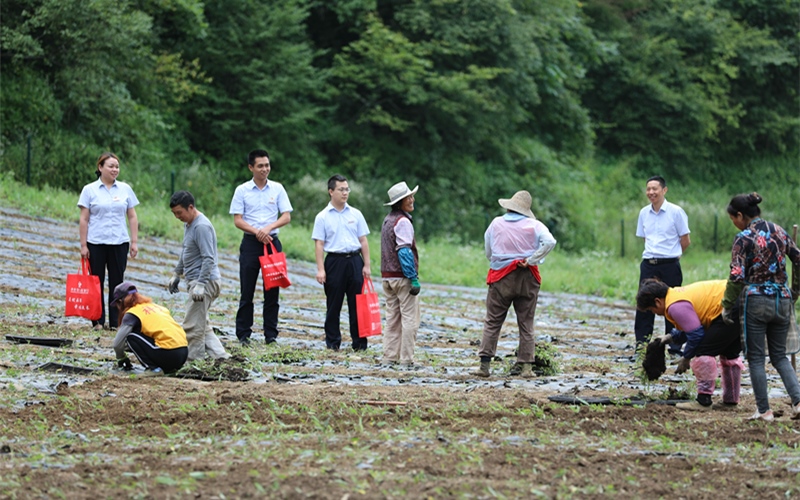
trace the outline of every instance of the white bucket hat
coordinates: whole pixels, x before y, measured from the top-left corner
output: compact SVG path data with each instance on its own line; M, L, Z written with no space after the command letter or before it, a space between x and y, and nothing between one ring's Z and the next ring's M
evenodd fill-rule
M498 202L500 206L504 208L526 216L535 220L535 216L531 210L532 198L529 192L524 190L515 193L511 199L499 199Z
M388 194L390 201L389 203L385 203L384 206L389 206L393 205L404 198L408 196L413 195L418 191L419 187L418 184L413 190L409 190L409 189L405 181L393 185L388 191Z

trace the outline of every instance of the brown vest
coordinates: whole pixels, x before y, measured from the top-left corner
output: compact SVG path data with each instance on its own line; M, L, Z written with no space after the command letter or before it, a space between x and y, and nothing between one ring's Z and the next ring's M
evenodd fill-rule
M396 236L394 228L401 218L406 218L413 223L412 218L407 214L401 210L392 210L385 218L383 222L381 234L381 276L384 278L402 278L406 276L403 273L399 258L397 252L397 247ZM418 255L415 237L412 241L411 250L414 256L415 268L418 272L419 267L418 260Z

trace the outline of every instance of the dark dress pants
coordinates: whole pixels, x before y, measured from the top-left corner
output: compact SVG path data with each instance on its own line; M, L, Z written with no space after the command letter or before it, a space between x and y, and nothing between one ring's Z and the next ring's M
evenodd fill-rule
M670 287L680 286L682 283L682 271L679 261L654 264L650 264L647 260L643 260L640 265L640 276L639 283L644 280L650 278L658 278ZM653 334L655 315L650 312L636 310L634 331L637 345L644 344L648 342ZM670 333L674 325L665 319L665 334Z
M244 235L240 246L239 265L241 290L239 306L236 316L236 335L240 341L251 338L254 318L254 298L256 286L260 286L263 291L263 283L259 283L261 268L259 257L264 255L264 244L257 240L255 236L248 233ZM276 287L263 292L264 300L262 312L263 318L265 341L269 343L274 342L278 335L279 294L280 288ZM282 252L282 244L277 236L273 236L272 242L278 252ZM272 253L271 248L267 245L268 253Z
M116 286L123 282L129 248L129 243L117 245L99 245L87 243L90 255L90 265L91 273L98 276L101 288L104 286L106 267L108 271L108 304L113 300L113 292ZM108 328L118 328L118 308L109 306L108 317ZM99 324L104 326L106 317L106 302L105 298L101 292L102 305L102 314L99 320L92 321L93 326Z
M356 295L362 292L363 280L363 257L359 254L327 254L324 264L326 275L326 281L324 288L326 295L327 309L325 325L326 345L329 349L339 349L341 344L340 315L345 296L347 300L349 317L350 333L353 350L366 350L368 345L367 338L359 338L356 305Z

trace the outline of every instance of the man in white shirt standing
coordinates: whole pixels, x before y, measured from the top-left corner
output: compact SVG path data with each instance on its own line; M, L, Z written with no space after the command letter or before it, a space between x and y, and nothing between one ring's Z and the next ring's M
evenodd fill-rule
M688 217L682 208L667 201L665 197L667 190L666 182L662 176L653 176L647 180L646 194L651 203L640 211L638 219L636 236L644 239L643 259L640 265L640 274L639 283L648 278L658 278L670 287L676 287L682 285L682 272L679 260L690 243ZM653 332L655 315L650 312L637 310L635 320L635 334L637 349L648 342ZM669 333L674 326L665 319L665 333Z
M237 187L232 200L229 213L234 216L235 226L244 232L240 247L239 262L241 293L239 305L236 316L236 335L242 345L249 345L254 317L254 294L261 268L259 259L270 242L274 245L277 252L282 252L282 245L278 237L279 228L289 224L293 209L284 187L279 183L267 179L271 171L270 158L266 150L253 150L248 155L248 167L253 175L253 179ZM264 291L263 315L265 340L267 344L275 343L278 335L279 287Z
M350 191L348 180L344 176L336 174L328 180L329 205L316 216L312 236L315 243L315 254L317 266L316 281L324 286L327 302L327 309L325 325L326 347L332 350L339 350L341 342L340 313L346 295L348 305L350 332L353 351L365 350L367 346L367 338L359 338L356 305L356 295L360 293L365 280L370 279L369 247L367 237L369 230L361 212L347 203Z

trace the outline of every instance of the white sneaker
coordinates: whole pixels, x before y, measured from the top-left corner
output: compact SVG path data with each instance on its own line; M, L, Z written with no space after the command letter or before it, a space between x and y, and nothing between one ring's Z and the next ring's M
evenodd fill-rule
M800 402L792 407L792 414L791 419L795 420L800 419Z
M752 416L747 419L750 420L762 420L767 422L771 422L774 420L774 416L772 410L768 410L764 413L760 413L756 408L756 412Z

